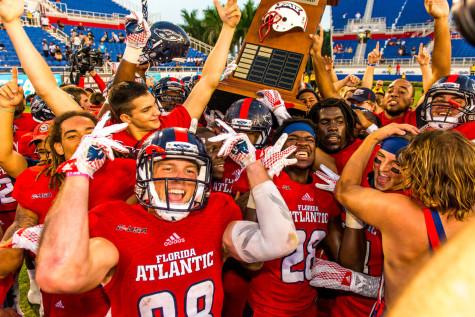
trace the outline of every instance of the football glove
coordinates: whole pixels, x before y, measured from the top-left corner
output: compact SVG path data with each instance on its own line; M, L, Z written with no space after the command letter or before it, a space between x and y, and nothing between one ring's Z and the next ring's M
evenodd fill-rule
M282 125L283 121L284 121L292 117L288 112L285 106L284 100L282 98L280 94L277 90L262 90L257 92L257 96L258 96L257 100L264 104L269 110L273 112L278 122L279 126Z
M326 183L327 184L316 183L315 186L319 189L331 192L334 192L336 185L336 184L340 177L339 175L333 172L333 171L323 164L320 164L320 170L315 171L315 175Z
M144 20L142 14L138 12L133 12L126 17L125 23L126 41L126 45L134 48L143 49L146 45L151 33L148 23Z

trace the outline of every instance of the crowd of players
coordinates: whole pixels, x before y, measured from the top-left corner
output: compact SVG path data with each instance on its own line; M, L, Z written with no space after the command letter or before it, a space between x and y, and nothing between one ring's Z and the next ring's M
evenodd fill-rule
M58 87L52 73L24 31L20 19L23 14L23 1L1 0L0 17L37 95L31 103L31 115L24 113L26 100L17 82L18 72L13 68L11 81L0 88L0 220L2 241L0 245L0 316L22 316L26 303L40 305L40 314L50 316L378 316L392 311L405 288L447 238L451 239L471 221L475 198L475 82L468 77L450 74L449 6L446 0L425 0L427 12L434 18L434 47L432 57L422 46L417 57L423 74L424 95L416 101L413 83L399 78L385 88L382 82L373 83L374 70L382 56L378 45L369 55L367 69L361 82L355 75L338 81L330 58L321 55L323 33L312 35L310 51L319 91L303 84L296 98L306 107L297 109L273 90L259 90L254 98L245 98L225 106L226 113L206 108L219 82L233 70L225 64L233 36L241 15L235 0L215 4L223 25L217 43L208 57L201 75L183 80L166 77L150 90L140 75L146 72L143 61L154 57L142 53L151 35L147 24L137 13L128 17L126 49L110 87L93 75L108 101L100 108L92 106L99 94L74 86Z

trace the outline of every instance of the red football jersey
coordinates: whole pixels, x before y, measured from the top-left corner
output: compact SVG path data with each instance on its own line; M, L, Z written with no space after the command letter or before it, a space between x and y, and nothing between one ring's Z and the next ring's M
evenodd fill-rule
M135 178L135 173L136 169L134 160L118 158L113 161L107 161L90 182L89 197L89 205L91 208L109 201L116 200L125 200L134 194ZM88 292L79 295L53 294L42 292L44 310L46 316L55 317L81 317L85 316L94 317L104 317L109 309L108 299L102 288L98 287ZM50 177L43 174L37 179L37 175L42 171L44 167L36 166L26 170L19 176L15 185L14 194L21 206L30 210L37 214L39 218L39 223L43 223L49 209L59 190L49 188Z
M12 195L14 188L14 186L11 178L6 174L4 170L0 168L0 227L5 231L11 224L14 220L17 203L15 199L14 199Z
M380 119L382 126L385 126L391 124L389 123L409 124L414 126L418 126L417 125L416 111L415 111L408 109L404 114L403 116L397 118L391 119L387 117L384 111L378 114L374 114Z
M126 200L134 194L136 168L134 160L118 158L113 161L107 160L103 167L96 173L90 182L89 199L89 207L92 208L102 203L114 200ZM39 219L39 223L43 223L47 213L58 191L56 188L52 189L49 187L50 177L44 173L37 179L38 174L46 167L36 166L27 169L17 178L12 196L19 202L21 206L32 211L38 215Z
M274 182L287 203L296 227L299 240L299 245L294 252L285 257L271 261L265 262L263 268L252 278L249 296L249 303L257 316L301 316L315 305L317 290L308 283L311 278L311 268L315 259L315 251L319 244L326 236L328 229L328 223L331 217L336 216L341 212L331 193L317 189L315 186L316 178L309 184L302 184L292 181L286 172L282 172L279 177L274 177Z
M457 131L464 135L464 136L470 140L475 140L475 122L470 122L463 124L456 127L453 130Z
M168 115L164 116L160 116L159 120L161 124L158 130L161 130L166 128L179 127L188 129L191 124L191 118L187 110L182 106L176 106ZM156 131L152 131L148 134L141 140L138 140L134 137L126 130L117 133L113 134L113 139L122 142L124 146L136 149L140 147L142 142L150 135Z
M14 141L17 142L25 133L32 132L38 123L38 122L34 121L32 117L31 113L27 113L23 112L19 117L14 119L14 130L15 132L14 137Z
M363 140L357 139L355 139L351 144L347 146L343 149L336 153L330 155L334 158L338 173L341 174L342 171L344 167L353 154L358 148L361 144Z
M111 301L112 317L123 316L164 316L220 316L223 302L223 295L221 273L223 262L223 246L222 239L224 231L230 222L241 218L241 211L229 195L218 193L211 193L207 206L203 210L190 213L189 217L177 222L169 222L161 219L145 210L141 205L130 206L122 202L113 202L99 206L90 212L90 237L102 237L113 243L119 251L119 262L111 281L104 287Z

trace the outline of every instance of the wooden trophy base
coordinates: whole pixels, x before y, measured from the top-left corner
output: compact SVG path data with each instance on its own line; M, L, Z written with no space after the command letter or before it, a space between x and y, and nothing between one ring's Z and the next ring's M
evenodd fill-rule
M259 30L262 19L273 5L281 1L275 0L261 0L243 44L236 62L238 66L231 75L220 83L210 102L211 107L225 111L234 101L246 97L256 97L256 92L265 89L273 89L278 90L285 101L294 103L298 109L304 109L303 105L296 99L300 84L309 56L311 41L308 34L313 34L317 31L327 0L296 0L290 1L299 5L304 9L307 16L307 25L305 31L299 28L294 28L286 32L276 32L271 27L267 37L262 42L259 37Z

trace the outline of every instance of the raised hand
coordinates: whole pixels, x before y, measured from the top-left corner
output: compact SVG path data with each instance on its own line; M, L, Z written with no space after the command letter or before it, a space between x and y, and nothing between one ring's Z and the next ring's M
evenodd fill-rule
M36 255L38 249L41 236L44 225L40 224L35 226L26 228L22 228L18 230L13 234L12 241L12 248L21 248L30 251Z
M323 59L325 66L325 68L327 71L331 71L333 69L334 61L332 57L328 56L324 56Z
M215 6L217 10L221 20L223 24L228 26L232 28L236 28L241 18L241 12L236 0L227 0L227 3L223 6L221 5L219 0L213 0Z
M151 32L148 24L143 18L142 14L138 12L133 12L127 16L125 21L126 41L126 45L135 48L144 48L151 34Z
M288 147L282 151L282 148L288 138L288 134L283 133L274 145L266 148L263 151L263 155L260 159L263 165L267 170L269 177L272 178L279 175L283 168L287 166L292 165L297 163L297 159L288 159L289 156L297 150L296 146L294 145Z
M345 84L346 86L355 87L359 86L360 82L361 82L360 78L355 75L351 74L344 78L345 82Z
M277 90L261 90L256 93L258 97L257 100L266 106L269 110L273 112L280 126L283 122L288 119L291 118L290 114L288 113L283 99L280 94Z
M431 59L431 56L426 48L422 42L419 47L418 55L416 55L416 59L420 66L425 66L429 64Z
M380 49L380 45L378 41L376 44L376 46L368 55L368 64L377 64L380 62L382 55L382 53Z
M128 150L120 143L111 139L111 134L125 130L129 124L125 123L117 124L105 127L106 124L110 118L110 112L107 112L98 123L90 135L84 135L78 147L70 160L66 161L58 167L59 172L66 173L68 176L73 175L84 175L93 178L94 173L102 167L105 162L106 157L112 160L114 159L113 149L114 150L124 153L128 153Z
M249 165L256 161L255 148L250 141L247 135L243 133L237 133L228 125L223 121L219 119L216 119L216 123L223 128L226 132L217 136L207 139L211 142L219 142L224 141L222 146L218 153L218 156L223 157L229 156L229 157L243 168L245 168Z
M23 93L23 89L18 86L18 71L16 67L12 67L12 77L10 81L0 88L0 108L7 112L14 112L16 106L24 99Z
M0 0L0 18L2 23L7 24L14 21L19 20L22 15L23 15L24 9L24 1L22 0Z
M447 18L448 18L450 11L449 5L447 0L425 0L424 2L425 8L428 14L431 15L434 19Z
M324 37L324 32L322 26L320 26L317 34L309 34L309 36L312 40L312 44L310 50L310 55L312 56L319 57L323 56L321 54L323 45Z

